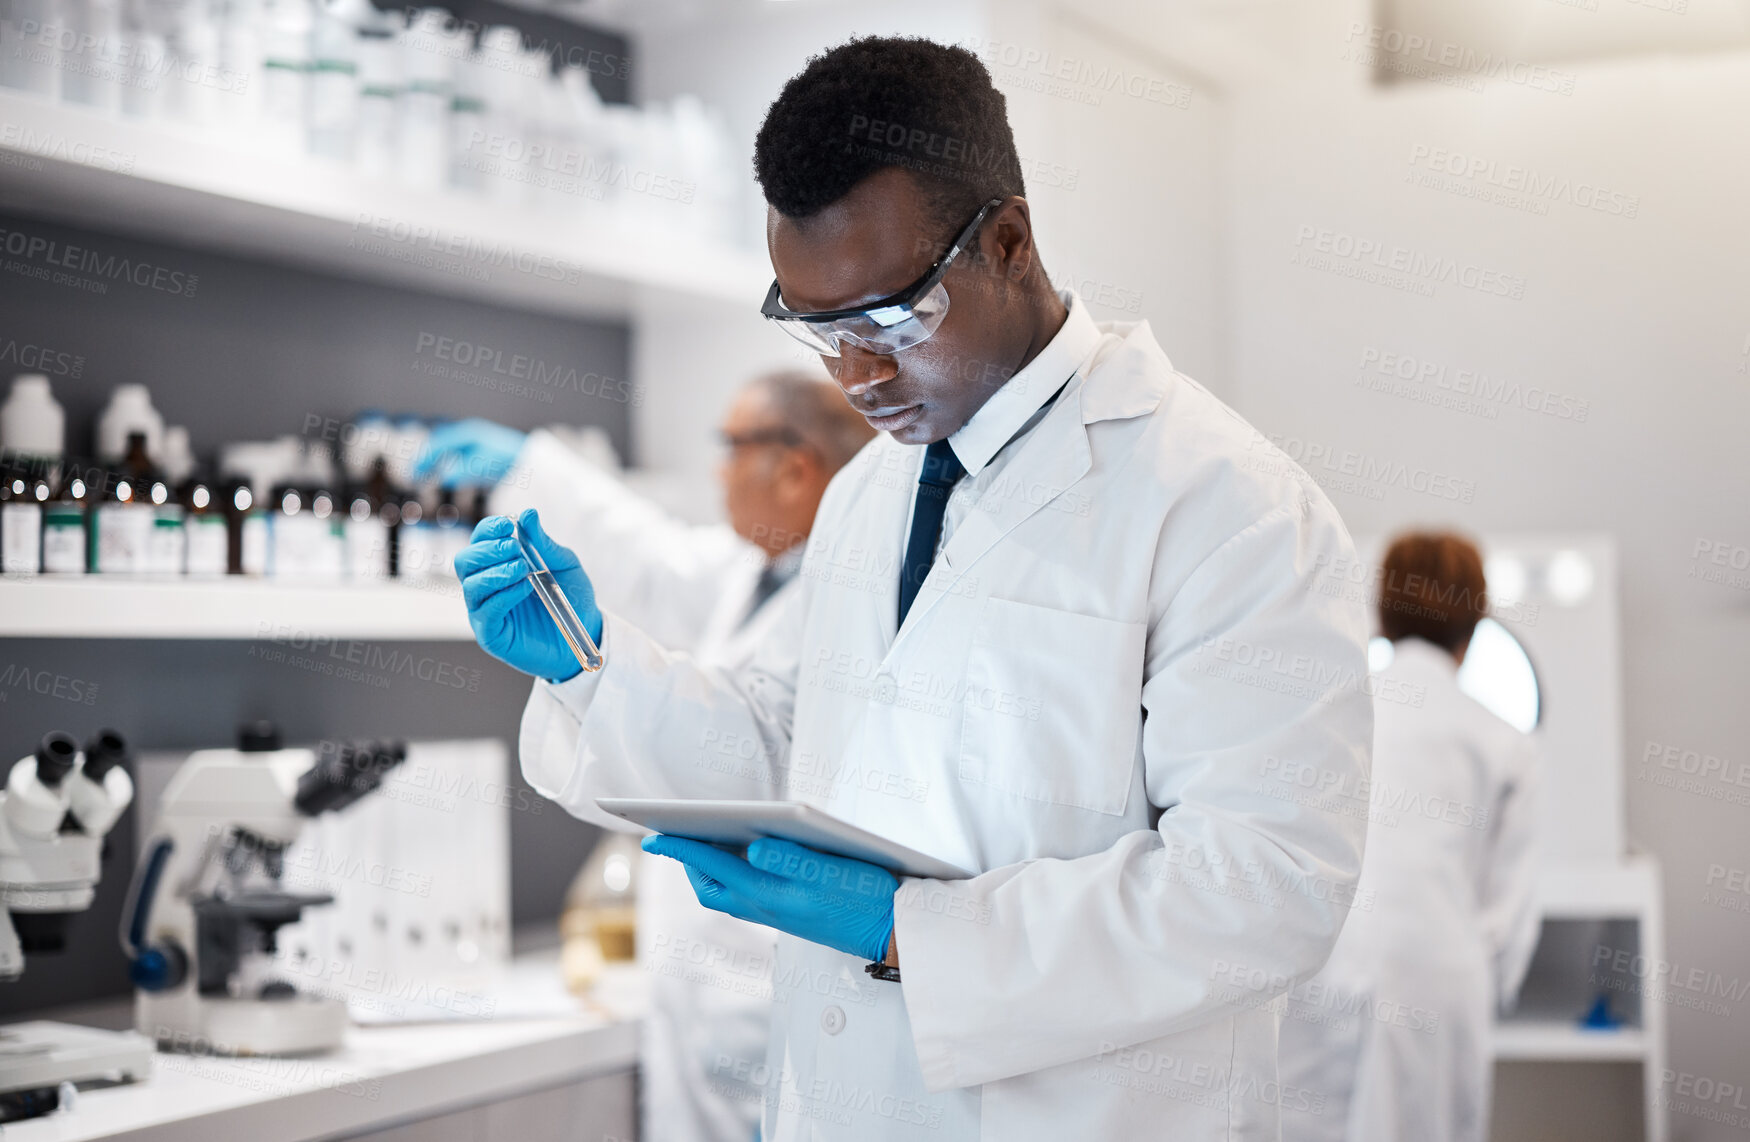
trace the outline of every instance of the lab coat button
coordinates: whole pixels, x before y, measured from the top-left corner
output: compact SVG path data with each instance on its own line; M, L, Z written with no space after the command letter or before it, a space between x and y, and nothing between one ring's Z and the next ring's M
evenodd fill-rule
M830 1005L823 1010L820 1019L821 1028L829 1035L837 1035L842 1031L846 1023L846 1017L842 1008L836 1005Z
M874 691L875 700L883 704L891 704L896 696L896 685L892 675L882 674L876 680Z

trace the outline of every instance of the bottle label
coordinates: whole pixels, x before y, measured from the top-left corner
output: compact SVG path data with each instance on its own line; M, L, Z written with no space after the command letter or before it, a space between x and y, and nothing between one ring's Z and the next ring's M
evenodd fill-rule
M31 503L8 502L0 512L0 571L7 575L29 575L40 571L40 553L42 522L41 506Z
M356 77L350 68L325 67L321 60L309 80L309 125L312 131L338 132L350 128L357 116L358 106L358 91Z
M438 565L441 560L441 553L437 545L437 527L424 523L402 526L399 544L398 577L408 582L422 582L438 573Z
M327 523L307 511L295 515L273 514L271 521L271 574L277 577L303 579L325 577L325 548L328 535Z
M183 573L185 554L185 534L180 520L159 517L155 522L148 539L145 570L149 573L161 575L179 575Z
M221 576L227 573L228 555L228 537L224 518L216 514L201 516L191 516L186 523L187 573L191 576Z
M95 519L93 569L99 573L112 574L135 574L147 570L147 550L154 517L150 507L131 504L104 504L99 507Z
M389 577L389 528L378 519L373 518L361 521L349 520L346 527L346 541L350 576L358 580L381 580Z
M268 555L269 545L267 520L264 514L247 515L242 522L241 535L241 573L252 575L265 575L268 570Z
M42 538L42 563L44 573L63 574L85 574L87 570L86 526L82 514L72 513L70 517L51 512L45 520Z

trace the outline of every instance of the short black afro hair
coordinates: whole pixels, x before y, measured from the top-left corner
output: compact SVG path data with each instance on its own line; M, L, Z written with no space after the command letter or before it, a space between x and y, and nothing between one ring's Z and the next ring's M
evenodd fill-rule
M755 141L754 170L769 205L788 218L805 219L840 199L865 178L888 166L909 170L928 196L930 213L945 226L962 226L988 199L1025 195L1021 165L1006 114L1006 103L981 61L969 50L918 38L862 36L812 58L802 72L789 80L768 111Z

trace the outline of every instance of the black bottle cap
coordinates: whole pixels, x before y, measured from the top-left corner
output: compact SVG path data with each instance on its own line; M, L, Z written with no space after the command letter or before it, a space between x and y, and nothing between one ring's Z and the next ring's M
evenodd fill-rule
M101 729L88 740L84 748L85 756L83 774L92 781L101 782L108 771L118 764L130 760L131 754L126 741L118 731L106 728Z
M277 751L282 748L282 737L278 725L266 719L240 725L238 732L238 749L243 752L268 752Z
M56 730L43 735L36 752L36 762L37 776L43 785L52 788L57 787L72 769L78 750L77 741L70 735Z

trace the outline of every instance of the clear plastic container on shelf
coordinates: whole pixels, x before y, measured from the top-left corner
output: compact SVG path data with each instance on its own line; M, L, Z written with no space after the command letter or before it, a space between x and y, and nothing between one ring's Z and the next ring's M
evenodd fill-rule
M647 231L669 233L682 223L691 207L680 199L691 197L680 172L683 166L672 104L654 102L640 113L643 121L634 150L636 158L626 180L630 194L623 200L636 206L629 223Z
M628 200L635 197L630 186L642 154L639 140L646 118L637 108L618 104L604 104L599 125L603 150L602 177L597 181L602 194L602 205L617 223L633 223L638 207Z
M165 116L164 76L170 60L166 39L161 32L138 22L138 18L124 11L120 51L123 69L119 99L121 112L126 116L147 121L157 121Z
M360 85L357 31L367 18L368 0L314 0L311 40L311 71L307 92L309 102L306 113L308 151L317 156L346 160L353 156L360 100Z
M0 447L16 453L45 457L59 457L64 450L65 420L63 409L53 397L48 377L42 374L21 374L14 377L6 400L0 407Z
M144 119L190 122L242 149L293 159L308 153L350 163L362 173L423 191L456 193L566 221L597 214L605 226L731 242L746 227L744 179L721 114L691 95L642 108L603 104L587 69L557 61L508 23L485 28L476 44L468 29L440 7L383 10L370 0L0 0L0 84Z
M358 63L358 109L352 157L360 172L374 178L389 179L393 174L398 156L398 134L401 111L402 67L397 36L404 33L405 22L399 12L384 12L373 8L357 28L355 52Z
M520 101L523 112L521 132L528 154L522 197L530 206L543 211L558 211L563 195L563 173L570 126L564 120L564 97L553 75L552 58L545 52L537 48L520 52L519 78L522 86Z
M549 108L562 177L558 184L562 209L598 217L603 213L606 200L605 185L610 149L602 102L584 67L574 65L563 68L549 89L552 97Z
M19 73L20 53L24 50L25 36L16 13L15 0L0 3L0 88L24 89L23 76Z
M455 62L453 77L454 89L451 108L450 129L451 138L449 183L453 188L470 193L484 191L488 174L484 162L489 126L487 111L488 90L484 54L475 46Z
M544 79L531 87L531 178L529 190L531 204L540 210L563 218L576 219L581 215L599 213L589 196L588 169L569 97L560 81ZM546 58L542 52L528 54L531 65L544 65Z
M61 67L57 44L61 30L61 19L54 0L8 0L0 9L0 84L51 99L61 97Z
M485 93L485 139L473 139L469 151L471 161L483 174L482 185L488 201L512 207L526 202L530 159L528 81L520 31L505 24L485 29L480 38L481 79Z
M163 112L169 119L209 128L221 119L220 100L229 97L227 82L220 69L220 43L219 28L208 7L208 0L183 0L178 4L165 6L173 15L170 26L165 30L168 55L163 81Z
M149 392L143 384L130 383L116 386L97 423L96 434L97 455L99 460L114 463L122 461L129 451L131 434L143 434L146 455L154 458L161 454L164 429L163 418L152 405Z
M313 66L311 41L314 18L311 0L265 0L260 17L263 60L258 144L283 156L302 155L305 144L310 79Z
M188 429L183 425L165 427L160 451L155 457L157 464L172 487L179 487L193 472L195 465Z
M60 9L67 34L60 41L61 97L64 101L113 112L119 109L121 88L126 72L120 49L122 0L61 0Z
M450 116L453 93L452 64L466 52L466 34L451 24L447 12L430 7L416 12L402 38L400 52L404 82L400 103L399 153L395 171L404 185L421 190L441 190L448 184Z
M681 207L681 226L696 234L728 241L732 233L739 185L734 176L734 148L723 115L696 96L678 95L672 103L675 148L679 164L675 201Z
M213 0L213 11L218 27L218 64L226 85L226 97L219 101L219 125L235 139L251 135L261 117L264 78L262 72L264 54L262 0Z

